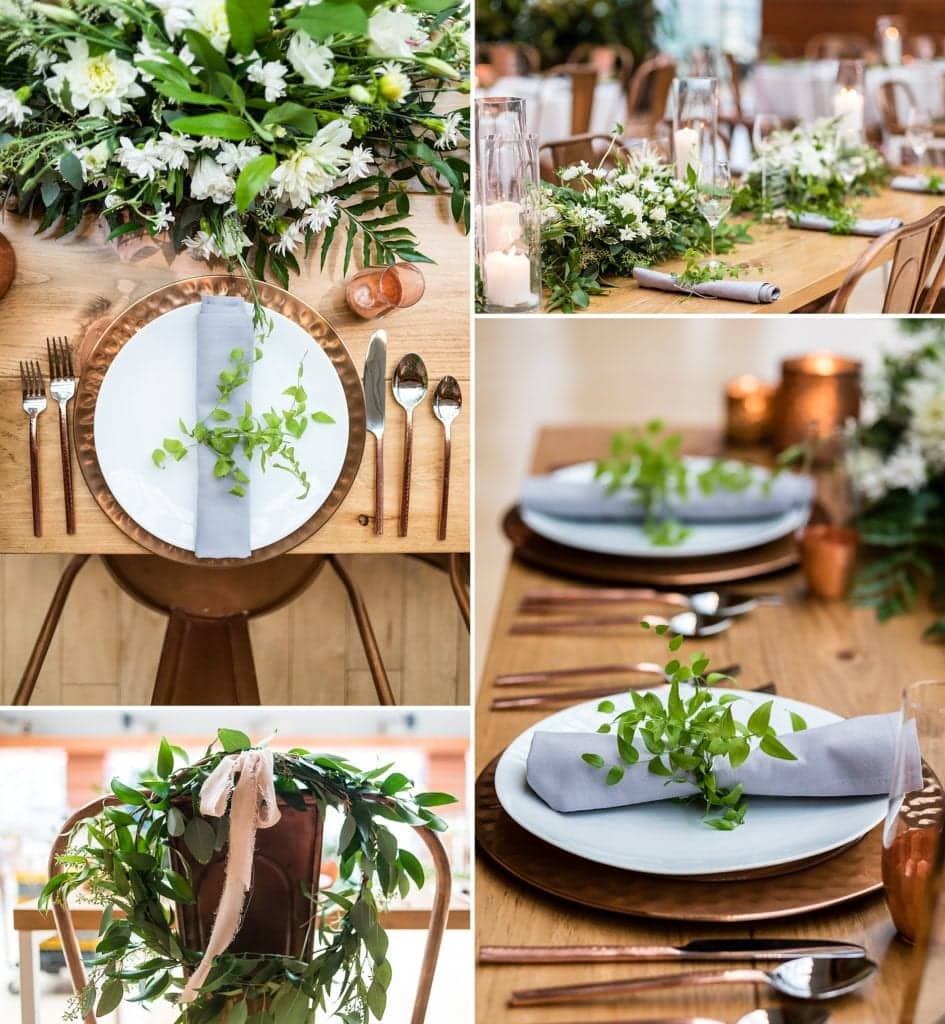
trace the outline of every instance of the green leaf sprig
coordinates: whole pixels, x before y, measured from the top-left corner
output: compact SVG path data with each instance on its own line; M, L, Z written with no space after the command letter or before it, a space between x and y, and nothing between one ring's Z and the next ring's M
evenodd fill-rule
M690 249L684 255L685 265L682 273L673 275L677 283L682 287L693 288L701 284L718 281L728 278L736 280L747 272L747 267L742 264L724 264L720 262L706 262L704 253L698 250Z
M191 442L186 444L177 438L165 438L161 447L152 451L152 461L160 468L164 468L168 456L179 462L193 449L203 444L217 455L213 473L219 480L231 482L229 493L245 498L250 479L246 469L258 455L261 472L265 472L269 466L288 473L299 482L298 500L306 498L310 492L311 482L296 453L295 444L304 434L310 423L332 424L336 421L325 411L308 412L308 395L303 385L304 356L299 364L296 381L281 393L293 399L288 407L279 411L274 406L256 416L250 402L245 402L241 415L235 415L226 407L233 395L249 381L250 354L241 348L234 348L230 353L230 368L220 372L217 386L220 400L210 414L191 428L179 419L179 431ZM252 356L253 363L262 359L262 351L258 346Z
M732 705L742 698L729 692L716 697L711 688L731 678L723 674L709 671L709 657L703 653L693 654L686 662L676 655L685 641L681 635L672 635L668 645L673 657L664 667L671 688L665 703L656 693L631 690L632 707L615 715L616 707L612 700L603 700L597 710L609 718L596 731L616 736L617 760L609 764L600 754L584 753L581 758L590 766L606 771L606 785L617 785L624 777L627 768L638 764L645 755L649 773L666 778L666 784L683 784L696 787L705 808L704 824L718 831L732 831L744 822L748 804L740 784L730 789L718 786L714 759L725 758L733 769L742 765L754 748L780 760L797 760L794 754L779 740L770 722L773 700L759 705L744 724L733 716ZM806 730L806 723L800 715L790 712L793 731ZM670 627L643 622L643 627L664 636ZM693 687L693 694L686 698L680 690L683 684ZM695 798L689 795L679 798L687 801Z

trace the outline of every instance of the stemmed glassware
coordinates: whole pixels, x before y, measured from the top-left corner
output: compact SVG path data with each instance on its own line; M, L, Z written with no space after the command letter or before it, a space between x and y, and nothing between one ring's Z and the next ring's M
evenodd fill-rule
M907 114L906 125L906 141L915 155L917 164L921 164L933 140L934 135L931 118L926 110L917 106L911 106Z
M711 234L711 250L710 259L704 264L712 269L723 265L716 259L715 244L715 235L718 227L731 208L733 199L731 171L727 161L710 159L703 162L701 166L697 202L698 208L709 225Z
M773 114L759 113L754 118L752 128L752 141L754 149L761 162L762 190L762 219L769 219L769 214L767 207L767 156L769 139L772 134L781 129L782 123L779 117Z

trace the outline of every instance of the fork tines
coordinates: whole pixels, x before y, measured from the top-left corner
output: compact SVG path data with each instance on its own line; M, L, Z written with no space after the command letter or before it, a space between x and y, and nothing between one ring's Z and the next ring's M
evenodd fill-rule
M45 386L41 366L37 360L19 361L22 392L22 396L24 400L45 398Z
M74 379L75 375L73 370L72 351L67 337L57 336L52 338L47 337L46 342L50 368L50 373L53 380L68 379Z

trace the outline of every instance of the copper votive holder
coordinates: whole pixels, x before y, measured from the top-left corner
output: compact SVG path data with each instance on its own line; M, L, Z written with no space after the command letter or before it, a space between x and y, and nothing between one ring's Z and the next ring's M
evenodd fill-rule
M860 411L861 381L861 363L857 360L824 353L812 353L804 356L788 359L782 362L782 380L775 405L773 439L779 451L800 443L814 440L827 441L850 419L857 419Z
M777 387L754 376L746 374L735 378L726 384L726 437L729 442L738 445L755 445L771 439Z
M800 539L801 564L805 579L811 592L818 597L829 600L838 600L846 597L855 564L859 541L859 533L853 529L823 524L811 524L803 530Z

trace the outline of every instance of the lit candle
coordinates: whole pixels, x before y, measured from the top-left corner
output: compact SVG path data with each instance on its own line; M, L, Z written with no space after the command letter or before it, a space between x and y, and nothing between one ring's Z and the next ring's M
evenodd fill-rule
M520 219L522 211L521 204L510 201L503 201L490 204L485 207L484 243L487 251L508 250L520 239L522 232Z
M786 360L782 364L782 382L778 393L773 439L780 451L794 444L817 439L828 442L849 419L855 419L859 416L861 364L856 360L825 353L817 353ZM821 445L821 458L829 456L829 446Z
M695 168L698 173L700 164L700 132L693 128L686 127L676 130L674 137L675 167L676 179L685 180L690 166Z
M902 41L899 29L895 25L890 25L884 31L882 37L882 50L883 60L886 65L892 66L901 64L902 58Z
M736 444L757 444L768 439L770 435L774 408L775 387L751 375L742 375L729 382L726 388L726 433L729 440Z
M484 290L487 305L507 309L535 305L535 296L531 288L531 262L527 253L513 251L508 252L494 251L486 254L484 262Z
M862 137L864 129L864 97L857 89L844 87L837 91L833 99L834 116L840 119L840 129L846 137L853 141Z

